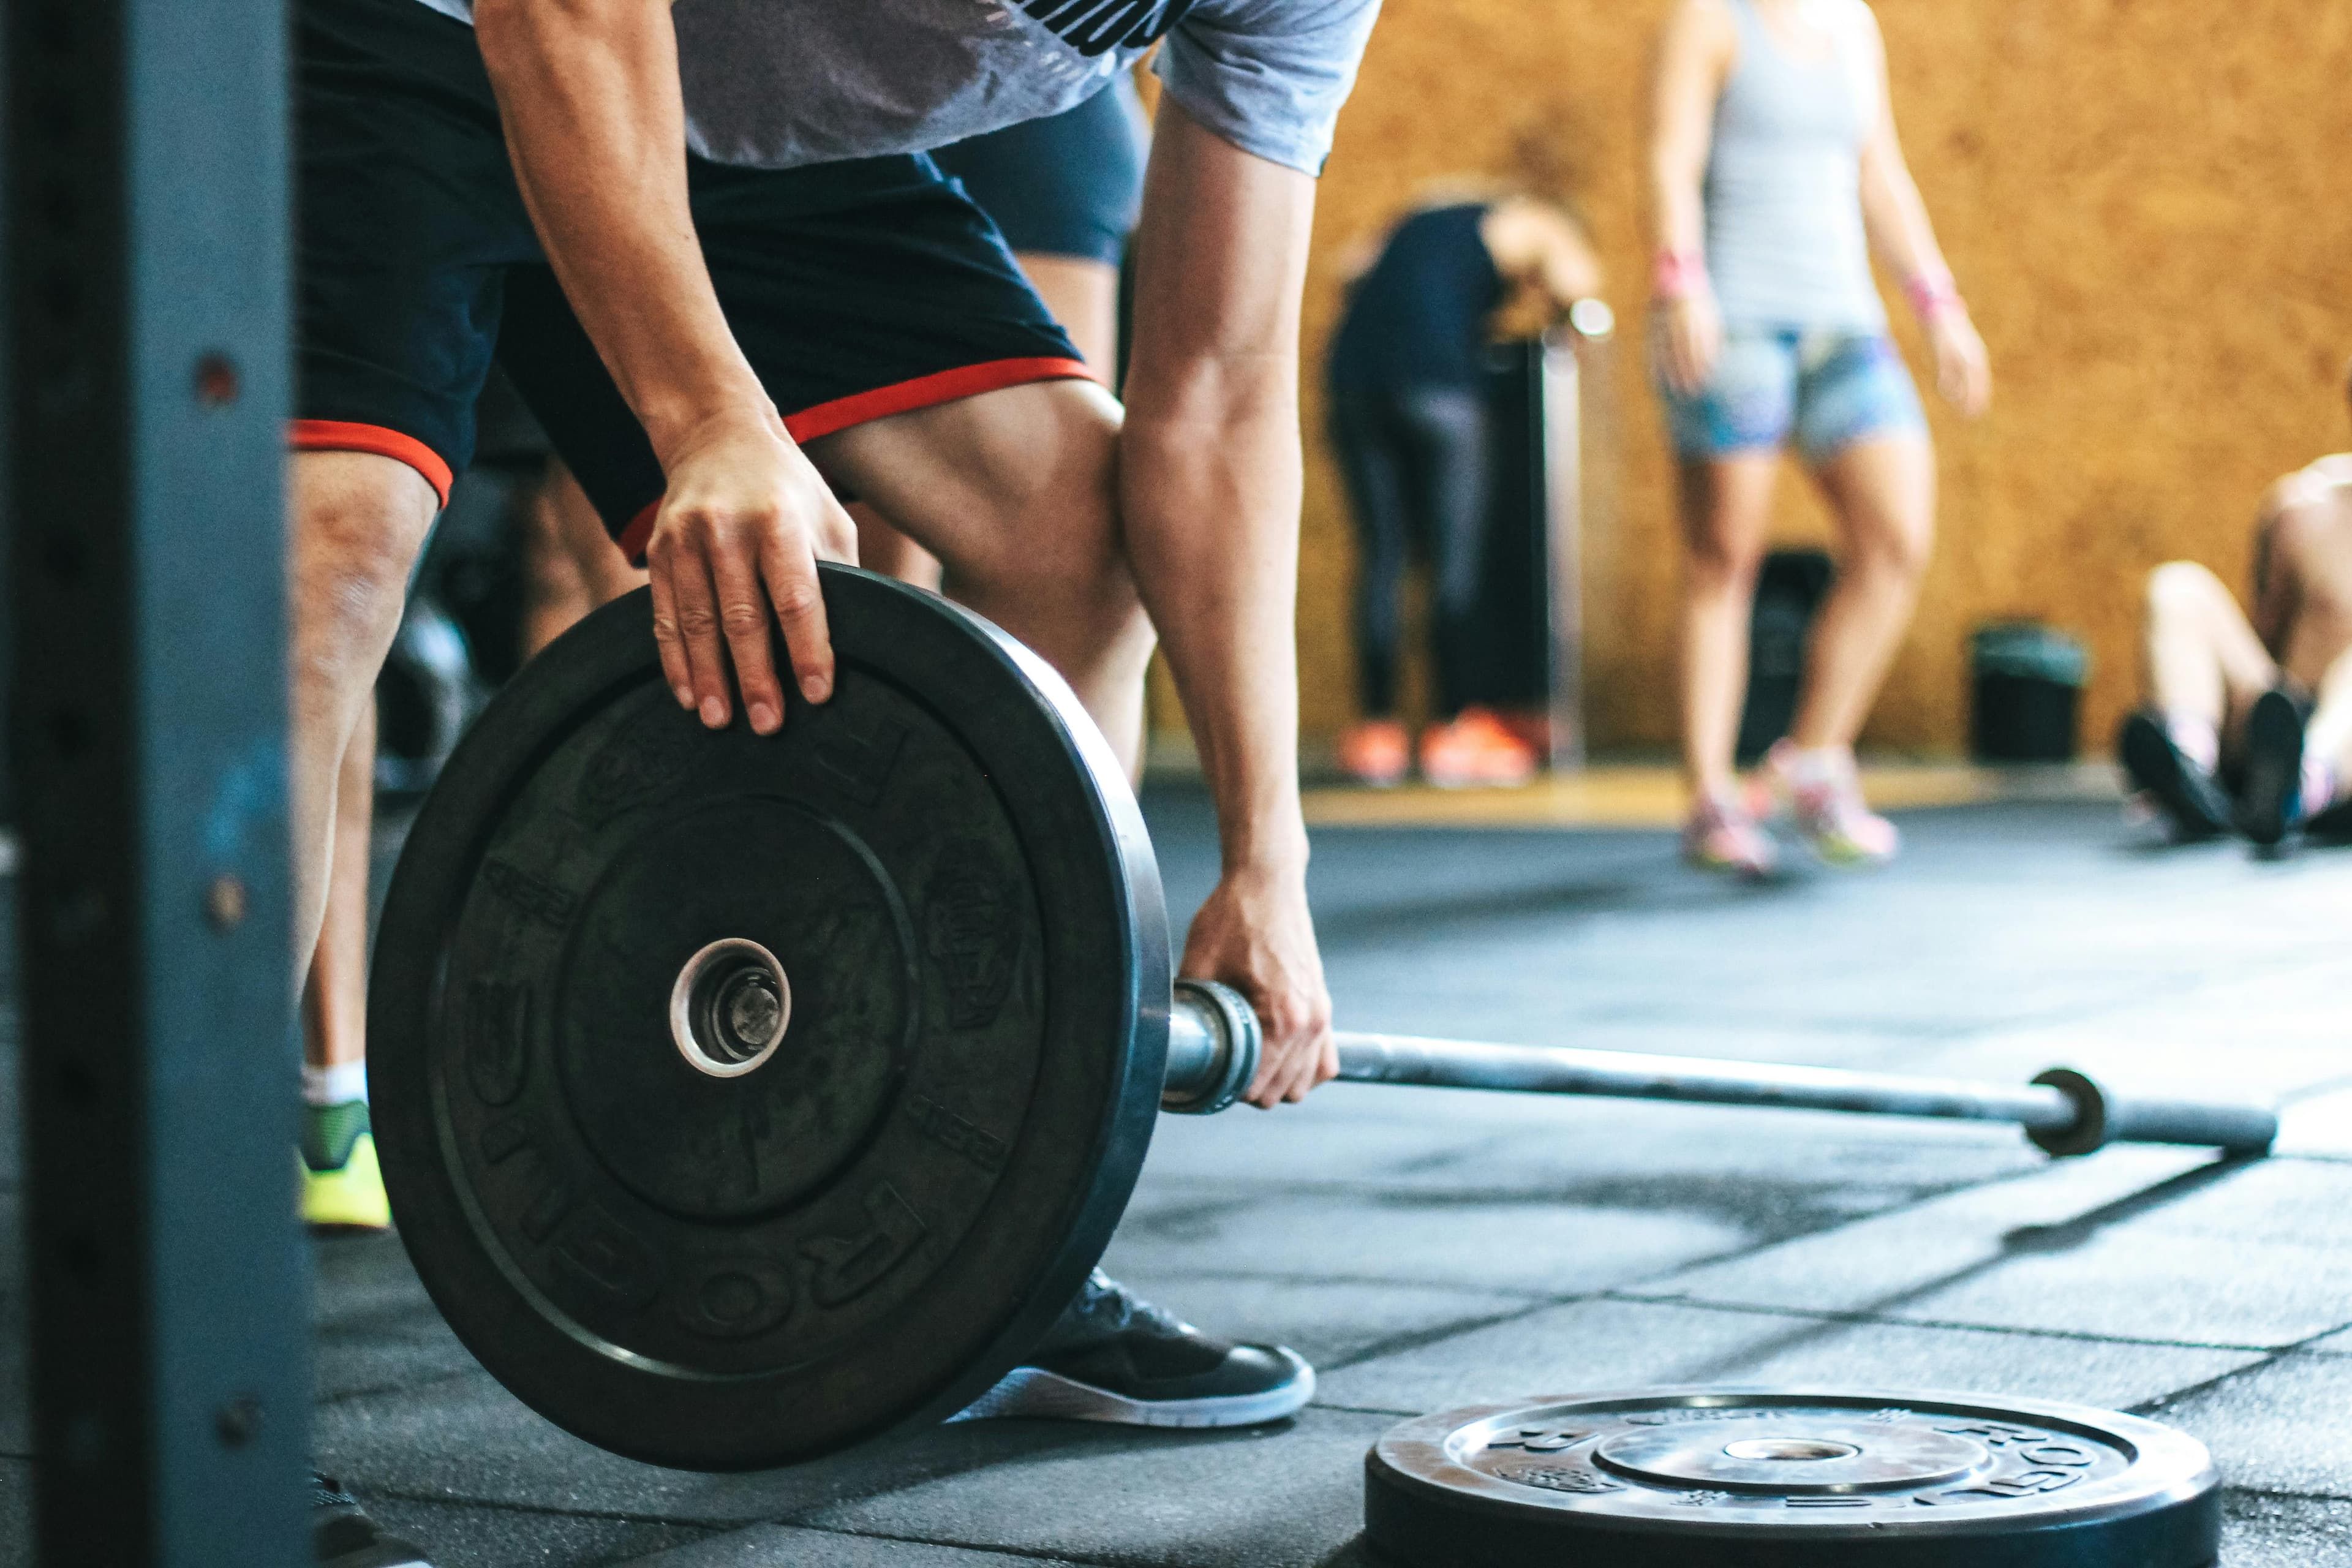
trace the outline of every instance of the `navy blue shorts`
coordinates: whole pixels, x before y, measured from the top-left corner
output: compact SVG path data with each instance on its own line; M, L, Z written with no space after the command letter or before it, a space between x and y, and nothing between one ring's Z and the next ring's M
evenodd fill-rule
M1059 114L1018 124L939 149L931 156L992 218L1013 251L1082 258L1118 267L1139 212L1146 153L1143 114L1130 80L1122 76L1093 98Z
M495 354L629 556L640 553L665 483L647 438L612 382L547 265L514 182L493 95L471 29L412 0L299 0L296 447L373 451L410 463L443 495L474 454L476 401ZM1021 383L1090 375L985 215L925 156L911 154L769 172L689 159L689 200L707 263L729 324L795 439L808 441L862 422Z

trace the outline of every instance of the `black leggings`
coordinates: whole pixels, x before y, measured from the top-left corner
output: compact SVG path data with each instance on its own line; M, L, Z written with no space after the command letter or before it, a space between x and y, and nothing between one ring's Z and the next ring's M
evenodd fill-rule
M1356 619L1363 710L1372 717L1394 712L1401 624L1399 598L1410 542L1417 533L1427 549L1433 570L1432 630L1440 717L1451 718L1469 702L1476 655L1476 623L1491 463L1486 401L1478 389L1442 385L1338 389L1332 404L1332 435L1344 473L1361 543Z

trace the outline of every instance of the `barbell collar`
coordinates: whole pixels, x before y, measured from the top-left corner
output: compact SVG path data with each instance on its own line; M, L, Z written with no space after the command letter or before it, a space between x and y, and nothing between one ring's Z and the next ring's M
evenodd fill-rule
M2036 1145L2057 1157L2086 1154L2113 1142L2166 1143L2213 1147L2236 1155L2267 1154L2279 1131L2276 1113L2272 1108L2250 1104L2119 1096L2077 1070L2057 1067L2038 1075L2033 1083L2056 1089L2069 1097L2076 1110L2073 1124L2063 1128L2030 1128L2028 1135Z
M1166 1074L1160 1104L1163 1110L1181 1114L1212 1114L1228 1108L1248 1089L1257 1073L1263 1048L1262 1026L1254 1008L1238 992L1219 983L1182 979L1174 982Z

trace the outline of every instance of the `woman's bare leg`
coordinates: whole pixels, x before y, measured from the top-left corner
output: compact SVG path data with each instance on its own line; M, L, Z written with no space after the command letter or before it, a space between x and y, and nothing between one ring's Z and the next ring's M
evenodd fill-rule
M1116 374L1118 340L1118 268L1093 258L1036 252L1020 252L1015 258L1056 321L1061 324L1084 361L1108 384ZM941 584L941 564L864 503L853 503L848 509L858 528L860 565L936 592Z
M1856 443L1822 463L1817 475L1840 522L1843 547L1836 584L1818 613L1809 647L1805 689L1790 735L1801 749L1850 748L1874 704L1888 667L1908 626L1932 544L1937 496L1933 449L1924 436L1901 436Z
M1726 796L1735 788L1734 754L1748 679L1749 626L1757 574L1763 554L1779 463L1778 454L1764 451L1682 463L1679 493L1685 547L1681 640L1683 751L1687 782L1700 799Z

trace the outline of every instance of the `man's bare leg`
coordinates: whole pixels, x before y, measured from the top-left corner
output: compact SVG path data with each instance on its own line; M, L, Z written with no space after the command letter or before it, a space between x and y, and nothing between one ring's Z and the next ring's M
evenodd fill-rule
M564 522L554 493L560 462L551 458L546 475L521 509L524 525L523 550L524 603L520 654L527 661L603 602L593 597L565 532Z
M335 816L329 858L327 902L302 1000L306 1065L323 1069L356 1064L363 1060L373 769L375 737L375 705L371 693L346 748L337 779Z
M2293 606L2292 618L2283 631L2280 664L2297 698L2312 703L2302 728L2295 816L2305 820L2342 802L2352 781L2352 500L2336 494L2293 509L2277 519L2271 539L2270 571L2282 576L2283 599Z
M1118 352L1118 268L1088 258L1037 252L1018 252L1015 258L1057 321L1061 324L1083 360L1108 384L1115 375ZM941 586L942 573L940 562L888 522L872 507L857 501L847 508L859 527L859 563L867 568L934 591Z
M525 658L534 655L588 613L646 584L647 574L628 564L572 471L559 459L550 459L545 479L530 504L532 578L546 584L545 598L536 601L526 628Z
M2307 722L2305 742L2307 752L2331 769L2337 783L2335 800L2342 800L2352 779L2352 648L2347 648L2326 669L2316 688L2316 702Z
M1088 382L1067 380L1021 385L864 424L810 444L811 457L945 563L945 590L1038 652L1069 681L1130 774L1139 761L1143 736L1143 678L1155 640L1120 546L1114 495L1119 407L1102 387Z
M2219 780L2223 752L2242 757L2248 719L2258 699L2279 678L2276 668L2245 614L2213 573L2193 563L2174 561L2156 568L2147 578L2143 627L2144 706L2126 718L2117 742L2119 756L2137 801L2161 810L2178 838L2194 841L2231 830L2238 810Z
M846 509L858 529L858 563L864 568L933 592L941 590L944 571L940 561L895 527L873 507L861 500L846 503Z
M306 969L320 935L328 897L339 779L349 750L397 628L409 575L438 502L432 487L414 468L387 458L364 453L302 451L292 459L289 582L293 850L296 952Z
M375 706L371 694L344 752L338 780L324 921L301 1001L305 1039L302 1216L315 1226L380 1229L390 1225L389 1210L374 1153L366 1102L364 1054Z

